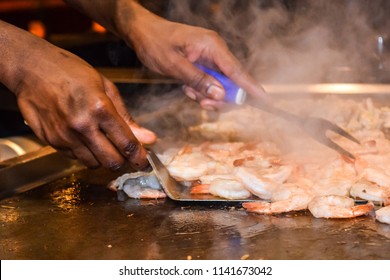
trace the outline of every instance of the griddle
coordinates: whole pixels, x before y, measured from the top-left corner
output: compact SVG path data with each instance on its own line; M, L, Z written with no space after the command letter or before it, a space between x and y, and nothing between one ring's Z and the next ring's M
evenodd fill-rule
M376 222L372 215L351 219L315 219L308 211L271 216L248 213L238 205L230 205L218 202L203 204L187 202L177 202L167 199L152 200L118 199L117 193L112 192L106 188L107 184L121 174L102 169L95 170L83 170L56 179L37 188L0 201L0 259L126 259L130 260L149 259L243 259L390 259L390 226ZM165 119L161 118L157 124L160 129L159 136L164 134L169 137L168 128L160 123ZM124 98L132 100L132 106L139 106L130 93ZM390 95L380 94L379 101L388 100ZM136 119L142 119L140 115L131 109ZM174 95L182 96L179 88Z

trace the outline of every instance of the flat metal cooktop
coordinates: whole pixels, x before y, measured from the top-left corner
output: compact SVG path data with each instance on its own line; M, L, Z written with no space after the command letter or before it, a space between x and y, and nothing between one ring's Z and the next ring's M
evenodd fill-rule
M104 170L86 170L9 199L0 201L0 259L194 259L239 259L243 258L256 259L390 259L390 226L375 222L372 216L341 220L314 219L308 212L274 216L265 216L246 212L238 205L208 204L178 204L168 200L141 200L129 199L125 201L119 201L116 194L106 189L105 184L118 175Z

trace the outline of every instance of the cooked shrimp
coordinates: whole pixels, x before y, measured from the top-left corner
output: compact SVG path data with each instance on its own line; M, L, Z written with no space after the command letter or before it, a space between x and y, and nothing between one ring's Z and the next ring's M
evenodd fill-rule
M196 183L192 185L191 193L196 194L210 194L210 184L216 180L221 180L219 179L227 180L231 180L235 181L236 177L230 174L226 174L222 173L224 174L214 174L201 176L198 181L200 181L200 183Z
M237 180L237 179L234 175L230 174L227 174L223 173L221 174L216 174L206 175L199 177L199 181L203 184L209 184L214 181L219 179L232 180Z
M210 194L228 199L243 199L247 198L251 196L251 194L248 190L243 187L242 183L236 180L228 179L216 179L207 184L203 184L194 186L191 191L192 194L210 193Z
M373 208L373 204L369 203L368 204L360 205L355 206L352 198L342 196L331 195L327 196L320 196L316 197L309 203L308 208L314 217L319 218L351 218L359 216L368 214Z
M271 199L272 194L276 189L280 185L270 179L263 177L254 169L247 168L241 167L235 168L235 174L237 178L241 180L245 188L250 192L258 197L266 200Z
M367 167L362 173L362 177L371 182L373 182L380 186L385 187L390 187L390 174L388 174L388 171L381 168Z
M313 188L317 196L337 195L342 196L349 196L350 190L352 186L354 181L350 178L340 177L329 177L331 178L327 178L317 181L317 183L314 183Z
M368 181L362 179L353 184L351 188L350 193L351 197L355 198L359 198L363 199L377 203L381 205L388 205L390 202L390 188L387 188L379 186L378 185Z
M207 142L209 143L204 143L201 147L201 151L208 156L217 161L222 160L224 161L238 154L240 150L245 144L241 142L237 142L215 143L211 143Z
M309 166L305 166L304 174L303 176L311 179L314 184L313 189L318 196L334 195L349 196L349 192L351 187L353 183L356 179L356 172L353 164L345 162L342 158L338 157L332 159L324 164L313 164Z
M309 203L312 199L313 195L309 188L295 184L282 184L273 194L271 199L272 201L271 203L263 201L257 202L251 202L243 203L243 207L250 212L254 212L262 214L274 214L303 210L307 209Z
M170 163L167 167L171 176L180 181L190 181L197 180L201 176L208 174L213 173L216 165L216 162L209 157L199 152L196 151L191 153L185 153L177 155Z
M373 154L361 156L356 159L355 164L355 168L359 175L361 177L380 186L386 187L390 187L390 173L386 167L390 165L390 156L389 152L384 154Z
M375 212L376 220L383 223L390 224L390 206L386 206L388 207L383 207L378 210Z

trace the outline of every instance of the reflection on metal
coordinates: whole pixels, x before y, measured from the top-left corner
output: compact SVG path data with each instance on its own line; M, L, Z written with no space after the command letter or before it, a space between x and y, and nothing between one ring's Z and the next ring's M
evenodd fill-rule
M0 162L19 156L23 155L29 152L35 151L41 148L42 144L35 137L25 136L13 136L15 137L0 138Z
M0 170L0 199L14 195L23 192L27 191L59 178L63 177L86 168L76 161L68 159L59 154L51 147L47 146L37 151L25 154L25 155L2 162L5 167Z
M287 94L292 96L305 94L320 95L326 94L347 95L383 95L390 94L390 84L370 84L348 83L326 83L324 84L291 84L269 85L264 85L265 90L271 94Z
M306 84L263 84L263 86L268 93L273 94L286 94L294 96L298 95L307 94L319 95L326 94L336 94L359 95L377 95L390 94L390 84L386 84L374 83L376 84L358 83L311 83ZM179 84L180 82L174 79L170 78L145 70L141 70L137 68L98 68L98 71L104 75L114 83L145 84Z
M17 208L6 205L1 205L0 208L0 222L3 223L11 223L16 222L19 220L20 216L20 214Z

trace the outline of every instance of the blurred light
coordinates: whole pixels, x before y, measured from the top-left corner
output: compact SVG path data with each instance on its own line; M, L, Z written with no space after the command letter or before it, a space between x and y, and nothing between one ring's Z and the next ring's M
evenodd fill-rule
M98 33L102 33L100 34L106 33L107 29L106 31L106 28L105 28L96 22L92 22L92 31Z
M28 31L37 36L37 37L44 38L46 37L46 28L44 24L41 21L37 20L33 20L28 23Z

